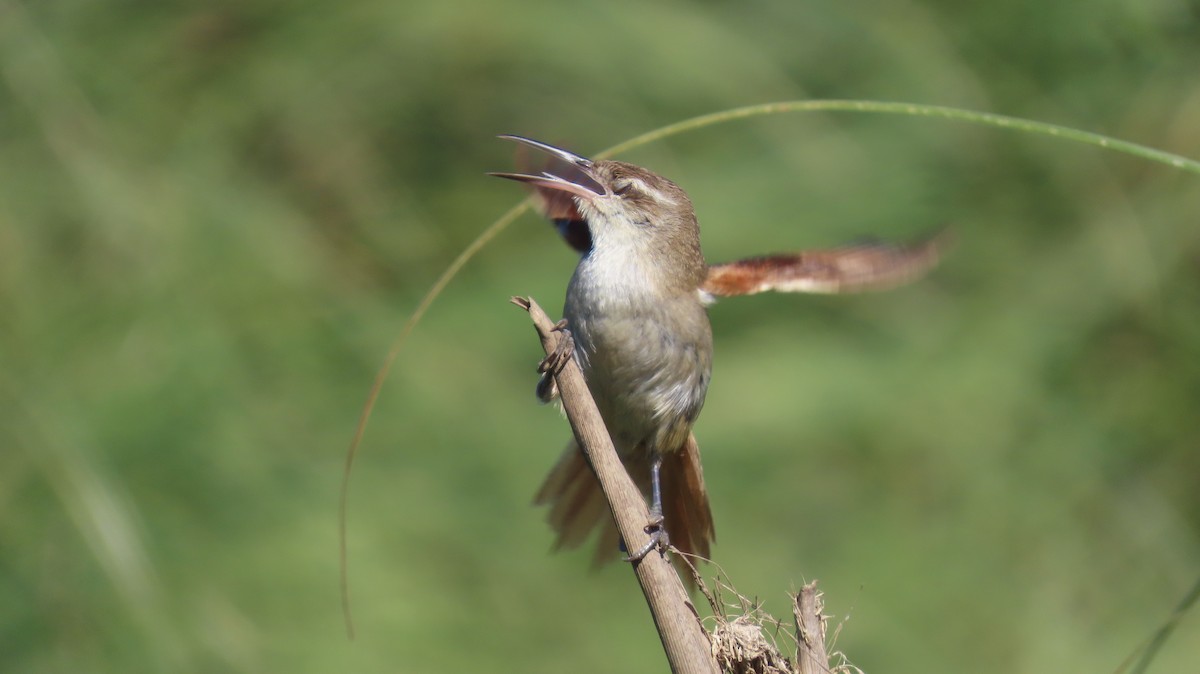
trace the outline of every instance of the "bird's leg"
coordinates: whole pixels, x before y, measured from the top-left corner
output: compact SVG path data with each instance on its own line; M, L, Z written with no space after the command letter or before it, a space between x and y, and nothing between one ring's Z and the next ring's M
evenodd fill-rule
M552 331L562 333L556 346L538 365L538 371L541 376L534 392L541 403L549 403L558 396L558 390L554 378L562 369L573 353L574 349L574 339L567 327L568 321L564 318L555 324Z
M660 472L663 460L662 455L656 451L652 454L651 465L651 476L652 502L650 508L651 520L644 529L651 539L641 548L624 559L630 562L642 560L651 550L657 549L664 554L670 546L669 537L667 532L663 525L664 521L661 491Z

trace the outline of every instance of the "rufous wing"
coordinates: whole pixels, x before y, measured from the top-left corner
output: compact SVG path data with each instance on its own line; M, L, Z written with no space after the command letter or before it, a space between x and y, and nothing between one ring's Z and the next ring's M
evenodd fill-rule
M710 265L701 291L715 297L747 295L768 291L833 294L890 289L916 280L935 266L950 243L949 230L944 230L911 244L865 243L832 249L804 251L750 258L722 264Z

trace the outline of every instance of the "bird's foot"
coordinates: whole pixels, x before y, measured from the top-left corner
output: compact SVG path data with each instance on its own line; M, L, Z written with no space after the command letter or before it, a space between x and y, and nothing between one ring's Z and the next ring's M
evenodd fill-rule
M552 331L561 333L556 346L539 364L537 370L541 375L535 391L537 398L544 403L550 402L557 397L558 392L554 377L562 370L573 354L575 345L573 337L567 327L568 323L567 319L562 319L554 325Z
M564 317L553 326L552 331L562 333L555 348L539 363L538 372L542 374L549 374L554 375L559 373L570 358L574 350L574 340L571 332L567 329L568 321Z
M641 560L653 550L657 549L661 554L665 554L670 547L670 541L668 533L664 526L664 517L660 514L652 514L652 519L643 530L651 537L648 542L636 551L624 558L625 562L636 562Z

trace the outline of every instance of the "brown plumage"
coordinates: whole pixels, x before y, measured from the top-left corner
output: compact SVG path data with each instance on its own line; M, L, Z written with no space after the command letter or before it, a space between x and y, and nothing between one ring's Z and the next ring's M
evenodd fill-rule
M946 239L938 236L908 247L873 244L754 258L708 267L700 250L699 229L691 201L678 185L641 167L617 161L593 161L549 145L514 136L504 137L549 154L550 162L542 173L493 173L533 187L539 208L582 257L568 287L564 312L574 343L573 350L622 462L644 494L652 498L658 483L662 499L652 499L652 513L658 513L671 543L683 552L707 558L716 535L693 428L703 406L712 366L711 330L705 308L714 298L766 291L849 292L894 286L915 279L935 264ZM548 521L557 534L556 548L576 548L599 529L596 564L616 558L618 535L595 477L573 440L543 483L534 502L548 507ZM552 380L544 380L537 390L545 402L554 396Z
M709 266L702 290L716 297L747 295L768 291L822 293L841 293L891 289L918 279L935 266L950 241L949 231L943 231L909 245L901 245L876 242L853 245L827 250L815 250L751 258Z
M620 540L598 482L573 438L544 481L534 499L535 505L548 506L547 521L556 533L555 550L572 549L581 546L593 531L600 530L592 566L597 567L614 559ZM716 536L700 460L699 449L693 435L689 434L681 450L665 452L662 473L664 527L669 534L671 544L683 552L707 559ZM643 493L650 492L650 469L647 452L640 452L622 461ZM690 576L679 563L681 575L690 582Z

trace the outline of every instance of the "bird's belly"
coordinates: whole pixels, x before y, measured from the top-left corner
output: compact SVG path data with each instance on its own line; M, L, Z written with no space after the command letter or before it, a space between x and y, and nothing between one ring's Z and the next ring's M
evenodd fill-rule
M576 344L576 355L597 405L619 452L626 456L641 450L671 451L682 446L703 405L711 372L711 332L705 310L699 305L664 310L662 306L622 307L616 311L574 311L569 302L566 313Z

